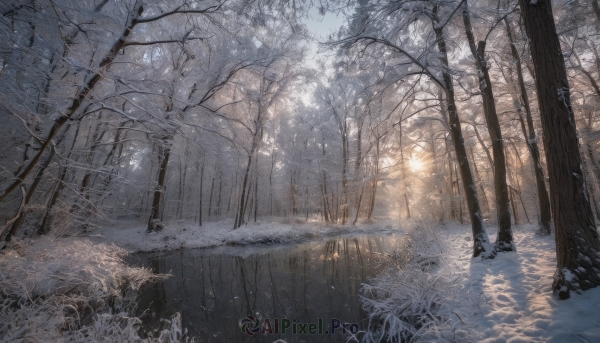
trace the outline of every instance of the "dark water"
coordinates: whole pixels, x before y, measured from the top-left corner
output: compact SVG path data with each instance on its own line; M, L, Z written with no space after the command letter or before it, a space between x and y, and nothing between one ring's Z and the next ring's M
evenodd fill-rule
M350 236L292 245L236 247L223 247L207 249L188 249L162 254L151 253L134 255L130 259L131 264L148 266L156 272L172 274L171 278L145 289L139 297L138 314L148 309L149 314L144 317L144 326L151 328L159 327L161 318L168 318L175 312L182 313L183 325L197 342L271 342L282 339L288 342L345 342L348 336L341 333L341 326L334 335L330 334L332 319L340 319L340 325L356 323L360 331L366 328L365 315L360 307L358 295L361 283L384 272L387 268L403 261L408 249L406 236L391 234L372 235ZM260 322L258 329L262 328L265 318L269 318L273 334L265 335L259 333L251 336L241 331L240 320L251 315ZM282 327L285 321L290 325L282 335ZM278 331L275 335L275 318L278 318ZM296 335L292 332L296 323ZM319 332L319 317L322 324ZM255 324L247 325L252 330ZM298 324L308 324L302 327Z

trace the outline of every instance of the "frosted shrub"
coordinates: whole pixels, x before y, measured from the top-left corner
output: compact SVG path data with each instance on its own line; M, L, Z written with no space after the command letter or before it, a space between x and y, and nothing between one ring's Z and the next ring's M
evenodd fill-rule
M128 312L133 312L136 292L143 284L164 279L166 275L157 275L146 269L129 267L121 259L125 251L113 245L93 244L87 240L73 239L54 239L44 237L34 242L14 240L9 248L0 253L0 340L15 342L45 341L82 342L181 342L184 335L181 325L181 317L177 313L168 323L167 328L159 333L157 338L141 339L137 333L141 323L138 318L128 316Z
M362 301L363 307L369 314L369 327L364 341L371 342L402 342L449 338L448 341L453 341L456 336L465 336L466 332L455 325L457 320L462 321L461 315L450 308L457 292L456 285L446 277L441 275L434 275L409 267L399 271L395 274L391 274L375 279L371 285L364 285L361 291L363 295Z
M369 315L369 325L362 339L366 342L421 342L425 341L448 342L463 342L476 341L475 333L467 320L471 315L473 304L463 292L459 277L445 273L443 268L436 267L443 263L441 256L442 247L437 239L436 231L418 225L411 233L412 238L413 260L399 270L393 270L362 285L361 292L361 300L363 308Z

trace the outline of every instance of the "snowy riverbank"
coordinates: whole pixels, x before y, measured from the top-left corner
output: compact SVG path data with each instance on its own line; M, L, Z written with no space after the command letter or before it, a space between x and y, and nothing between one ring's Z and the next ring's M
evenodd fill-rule
M556 262L553 237L536 237L533 226L517 227L514 234L518 252L501 253L493 260L471 259L472 241L469 226L452 224L440 227L436 224L419 224L411 232L415 260L409 265L371 280L362 288L366 309L373 317L371 329L376 329L381 321L385 321L388 335L411 336L415 341L454 342L600 342L600 288L589 290L562 301L553 295L550 288ZM230 222L208 223L201 228L185 223L168 227L160 233L146 234L143 226L132 223L118 223L93 232L90 238L82 237L56 238L44 237L24 242L19 240L0 254L0 341L28 342L33 340L86 342L105 341L142 341L138 333L140 319L130 316L136 292L142 284L157 278L147 270L127 266L121 258L128 252L260 243L289 243L348 234L404 232L391 222L370 223L357 226L326 226L313 223L289 223L265 222L232 230ZM178 342L182 334L181 317L176 315L165 327L158 328L160 339L147 341ZM375 331L364 337L376 341L382 333ZM489 228L490 237L495 237L494 228Z
M185 248L201 248L228 245L270 244L285 243L296 243L308 240L350 234L394 232L398 232L397 222L391 221L383 221L364 223L355 226L351 225L327 225L321 222L298 220L290 222L278 218L269 221L265 220L243 226L234 230L232 219L218 222L208 222L201 226L192 222L182 222L166 225L166 228L158 232L146 233L146 224L132 221L107 224L90 234L90 239L95 242L112 243L132 253L146 251L167 251Z
M137 292L143 284L151 283L167 276L153 274L149 269L128 267L122 259L126 251L113 245L93 243L84 238L54 238L46 236L35 240L20 241L15 239L9 247L0 253L0 342L120 342L173 343L194 341L183 337L185 331L181 326L181 316L176 314L153 333L155 337L142 339L139 334L140 319L130 316L134 309Z
M423 341L517 342L600 342L600 288L589 290L562 301L552 294L551 288L552 278L556 265L556 259L553 236L545 237L535 236L533 226L519 227L514 230L518 252L502 253L492 260L471 259L472 243L469 227L452 225L438 230L427 230L428 238L415 233L415 242L417 263L370 281L371 285L364 288L367 303L376 319L385 319L392 329L387 333L398 334L404 329L404 334L415 335ZM436 261L436 267L423 271L423 266L432 261ZM412 313L434 313L436 318L426 315L411 316ZM495 237L495 229L489 228L490 237Z

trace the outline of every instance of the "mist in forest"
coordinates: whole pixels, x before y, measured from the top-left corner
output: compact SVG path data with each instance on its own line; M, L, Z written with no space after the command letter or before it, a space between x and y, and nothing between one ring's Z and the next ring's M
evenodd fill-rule
M309 1L181 0L173 2L123 0L26 0L0 2L0 246L5 251L49 236L54 238L102 236L115 243L156 240L155 248L175 236L204 245L291 242L282 236L317 237L333 227L339 229L455 225L466 228L471 256L490 260L518 251L514 229L523 226L533 228L537 237L554 237L557 262L551 288L560 299L600 285L600 241L596 227L600 216L600 52L600 6L597 0L547 0Z

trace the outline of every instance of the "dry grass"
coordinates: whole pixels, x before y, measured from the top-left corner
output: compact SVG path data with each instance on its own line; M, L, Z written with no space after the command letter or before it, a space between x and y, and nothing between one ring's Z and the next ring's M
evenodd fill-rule
M141 323L139 319L128 315L134 311L136 293L143 284L164 279L166 275L157 275L146 269L129 267L123 262L124 250L113 245L94 244L87 240L77 239L55 239L44 237L34 241L14 241L0 256L0 340L14 342L174 342L190 341L185 336L181 326L181 317L177 313L169 322L166 329L158 333L158 337L140 338L138 332Z

